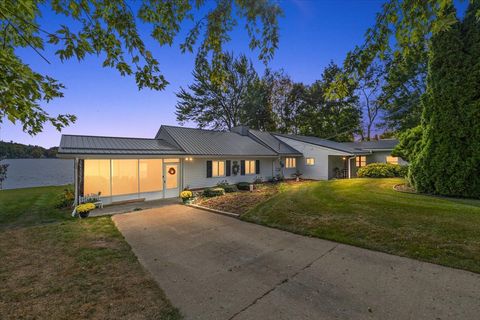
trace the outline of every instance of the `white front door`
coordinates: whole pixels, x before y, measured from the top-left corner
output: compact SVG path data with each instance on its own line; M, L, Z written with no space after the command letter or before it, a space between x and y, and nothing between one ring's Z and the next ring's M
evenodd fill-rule
M164 163L164 197L166 198L179 197L179 163Z

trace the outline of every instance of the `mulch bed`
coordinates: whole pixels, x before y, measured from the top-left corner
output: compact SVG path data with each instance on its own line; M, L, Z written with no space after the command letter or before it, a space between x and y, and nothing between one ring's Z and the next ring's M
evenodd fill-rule
M415 194L417 193L415 189L407 184L398 184L394 186L393 189L400 192L411 193Z
M271 183L257 184L253 192L239 190L238 192L228 193L222 196L214 197L209 197L211 198L201 196L197 198L194 204L214 209L233 213L241 215L260 203L267 200L279 192L281 185L287 183L289 184L298 182L292 181L288 181L275 184Z

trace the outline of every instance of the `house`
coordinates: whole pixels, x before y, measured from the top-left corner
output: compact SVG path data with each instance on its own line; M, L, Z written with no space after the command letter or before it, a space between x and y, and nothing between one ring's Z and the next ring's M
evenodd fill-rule
M400 163L400 159L390 156L397 140L385 140L366 142L340 143L314 137L263 132L240 126L226 132L162 125L154 139L71 135L62 135L57 157L74 159L76 200L80 196L100 193L104 203L143 199L148 200L177 197L183 188L198 189L214 186L221 182L236 183L245 181L252 182L257 179L267 180L279 176L290 178L299 170L303 178L320 180L355 177L357 168L372 162L385 162Z

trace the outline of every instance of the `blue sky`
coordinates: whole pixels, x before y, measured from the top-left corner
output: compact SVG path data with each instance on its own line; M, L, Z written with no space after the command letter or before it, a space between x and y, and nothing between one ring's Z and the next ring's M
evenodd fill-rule
M44 54L51 62L50 66L31 50L22 48L21 57L36 70L50 75L62 82L68 88L64 91L65 97L44 105L45 109L53 114L62 113L71 113L77 115L78 119L76 123L65 129L61 133L115 136L153 137L161 124L176 125L175 112L176 98L175 94L181 86L186 87L191 83L194 60L194 54L181 54L178 48L179 40L171 47L161 47L148 40L150 48L160 62L160 67L170 84L164 91L138 90L133 78L120 76L115 70L100 67L102 59L92 56L81 62L72 60L61 63L54 54L53 48L46 47ZM325 66L331 61L341 64L346 53L362 41L365 30L374 24L375 15L380 9L383 1L371 0L282 0L278 2L284 11L284 17L280 18L280 42L274 58L268 66L275 70L283 69L296 81L308 84L319 78ZM0 140L40 145L47 147L58 145L61 134L47 124L43 132L33 137L23 133L19 125L13 125L5 119L0 128ZM236 54L245 53L254 61L259 73L263 73L264 65L256 59L258 53L249 51L248 38L243 28L237 28L232 34L232 41L226 47ZM45 13L43 19L45 29L55 30L62 21L50 13ZM142 27L140 32L148 38L148 28Z

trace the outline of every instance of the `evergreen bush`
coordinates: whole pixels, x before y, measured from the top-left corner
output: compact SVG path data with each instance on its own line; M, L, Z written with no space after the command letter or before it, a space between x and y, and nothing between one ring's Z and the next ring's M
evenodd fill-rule
M237 186L235 185L224 185L220 188L223 188L226 193L228 193L237 192L238 190Z
M223 188L219 187L214 187L216 188L208 188L203 191L203 196L208 197L213 197L220 196L225 194L225 190Z
M248 190L246 191L250 190L250 184L252 183L246 182L241 182L237 184L238 189L241 190Z
M409 173L409 180L418 192L454 196L480 197L480 147L479 142L480 96L478 92L480 84L480 64L479 23L475 16L478 6L478 2L473 2L468 9L465 20L462 24L458 21L445 30L436 33L432 36L430 48L426 92L422 98L422 105L423 109L421 122L422 136L418 149L412 160ZM443 14L450 15L455 12L453 5L448 5L444 10Z

